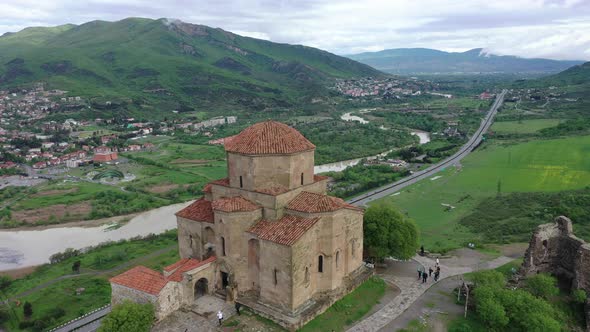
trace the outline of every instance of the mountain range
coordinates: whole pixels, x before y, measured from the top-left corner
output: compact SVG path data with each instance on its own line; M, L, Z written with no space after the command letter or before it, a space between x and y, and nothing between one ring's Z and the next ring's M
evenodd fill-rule
M328 94L326 83L336 78L379 76L384 74L364 64L314 48L298 45L283 44L241 36L224 30L167 19L128 18L117 22L94 21L79 25L70 24L54 27L31 27L15 33L6 33L0 37L0 88L12 87L39 81L46 82L49 87L67 90L76 96L101 96L105 99L121 98L131 100L130 104L141 105L150 100L157 100L163 108L242 108L263 109L267 107L285 107L308 104L311 99Z
M583 61L565 61L545 59L531 59L512 56L500 56L487 53L482 49L478 48L463 52L447 52L424 48L402 48L398 49L390 49L377 52L368 52L346 56L352 59L361 62L383 71L395 74L442 74L461 73L465 74L476 73L518 73L545 74L556 73L575 65L583 63Z

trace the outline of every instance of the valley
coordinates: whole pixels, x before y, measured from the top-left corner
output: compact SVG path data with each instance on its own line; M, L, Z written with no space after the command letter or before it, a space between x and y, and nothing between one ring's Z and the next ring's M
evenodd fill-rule
M238 246L246 237L291 248L306 231L324 219L313 215L344 210L347 236L354 225L365 243L355 257L357 238L318 254L303 265L290 256L285 268L274 267L254 283L258 288L291 286L290 294L271 293L281 300L304 288L315 291L320 279L330 274L330 282L356 277L348 269L353 262L373 276L335 296L303 330L360 330L373 319L384 321L379 311L399 301L416 301L427 289L415 280L416 268L443 265L443 278L460 274L462 283L478 273L480 265L499 269L507 279L514 274L534 229L562 215L570 217L577 237L590 242L590 62L496 55L479 48L458 52L418 48L393 49L342 56L316 48L247 37L227 30L169 19L129 18L111 22L101 20L50 27L33 27L0 36L0 279L0 312L0 331L45 331L111 303L114 287L110 278L142 264L169 285L173 271L159 271L179 260L221 262L203 294L198 293L189 270L181 271L180 282L190 282L189 302L213 289L227 300L238 283L226 265L236 257L248 263L247 279L260 272L251 268L251 242ZM255 305L245 311L247 316L219 322L219 330L238 331L243 328L283 329L259 315ZM257 215L234 239L222 232L236 225L230 213ZM439 325L456 332L456 324L480 324L454 315ZM578 312L568 292L555 297L552 306L571 305ZM359 214L380 209L385 211L373 225ZM382 248L402 246L407 239L410 253L398 256ZM406 311L403 326L412 331L427 331L414 323ZM179 226L184 222L191 227L209 222L216 227L197 231ZM581 325L579 317L559 317L570 326ZM392 229L405 232L398 239L385 238ZM400 219L388 229L380 229L389 218ZM21 303L33 304L35 311L28 315ZM332 226L329 236L338 238L341 228ZM287 201L310 194L300 205ZM308 249L322 244L309 238ZM268 251L267 263L280 256ZM247 166L241 164L241 157L253 158ZM435 308L422 297L417 303ZM371 235L381 239L368 245Z

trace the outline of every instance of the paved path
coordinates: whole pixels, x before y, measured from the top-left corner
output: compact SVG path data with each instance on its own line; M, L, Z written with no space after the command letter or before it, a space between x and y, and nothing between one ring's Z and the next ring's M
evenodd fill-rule
M381 309L352 327L347 331L352 332L361 332L378 331L383 328L400 315L429 288L434 284L430 279L426 284L417 280L417 271L415 277L398 277L390 275L381 275L382 278L389 282L393 283L400 288L401 293ZM492 269L503 265L513 260L513 258L502 256L491 261L479 264L469 267L452 267L441 264L441 280L449 277L463 274L482 269ZM427 268L435 265L435 261L429 258L416 255L413 259L418 263Z
M399 191L403 188L435 174L447 167L457 164L480 144L484 135L492 124L495 115L502 104L507 91L503 90L497 97L490 110L482 121L480 127L470 139L460 150L450 157L421 171L416 172L409 176L391 184L386 185L354 198L347 201L349 203L358 206L363 206L372 201L392 194Z

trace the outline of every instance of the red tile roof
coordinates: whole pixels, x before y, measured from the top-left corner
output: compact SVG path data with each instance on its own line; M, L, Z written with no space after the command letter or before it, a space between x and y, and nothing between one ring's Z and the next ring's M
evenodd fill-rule
M177 212L176 216L196 221L207 222L214 223L214 218L213 211L211 202L202 198L201 198L183 209Z
M310 213L332 212L344 208L358 210L362 210L351 205L339 198L303 191L287 204L287 209L303 212Z
M255 124L245 129L230 141L225 143L225 151L246 154L290 154L314 149L315 145L310 142L300 133L295 129L285 124L274 121L267 121Z
M314 182L316 182L328 179L330 177L326 176L318 175L314 175Z
M168 280L160 273L143 266L137 266L108 280L112 283L124 286L154 295L158 295L162 288L167 284Z
M221 179L215 180L211 182L210 183L210 184L214 184L224 186L229 186L229 178L223 178Z
M260 206L240 196L236 196L238 197L233 197L229 198L225 197L212 201L212 209L225 212L252 211L260 209Z
M275 196L286 192L290 189L285 186L279 184L274 186L265 188L256 189L256 192L267 194Z
M190 258L183 258L185 259L180 259L180 260L170 265L163 268L164 271L167 272L171 272L173 271L184 264L190 260L192 259Z
M291 215L284 215L282 218L276 221L261 220L250 228L248 232L257 235L259 239L266 240L280 244L291 246L320 219L319 217L311 218L307 218Z
M207 259L203 261L200 261L196 259L184 259L168 267L169 268L175 265L178 265L174 268L176 269L168 278L168 280L178 282L182 281L183 277L183 273L187 272L196 268L212 262L216 260L216 256L212 256ZM173 269L169 271L173 271Z
M212 191L212 185L213 184L209 183L204 186L202 191L205 193L211 193Z

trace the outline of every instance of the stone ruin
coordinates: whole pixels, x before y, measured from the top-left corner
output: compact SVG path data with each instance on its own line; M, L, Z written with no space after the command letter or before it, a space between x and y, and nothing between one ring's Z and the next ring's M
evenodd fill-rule
M573 233L571 220L563 215L556 218L554 223L540 225L533 234L528 249L526 250L522 267L521 272L524 276L540 273L548 273L553 275L573 289L583 289L590 295L590 245L583 240L576 237Z
M525 253L523 264L521 268L520 275L524 277L540 273L547 273L556 276L560 283L573 290L578 289L583 289L590 296L590 244L579 238L574 235L571 220L563 215L556 218L554 223L539 225L533 234L528 247ZM585 308L586 316L586 321L590 323L590 302L587 300ZM587 331L590 331L590 324L588 324Z

